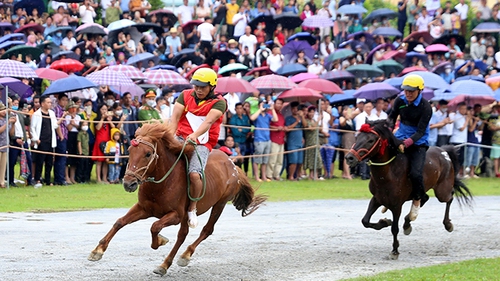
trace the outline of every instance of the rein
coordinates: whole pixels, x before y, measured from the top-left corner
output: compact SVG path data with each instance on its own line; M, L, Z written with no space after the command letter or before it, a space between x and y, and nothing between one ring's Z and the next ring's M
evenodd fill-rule
M359 149L358 151L354 150L354 143L350 150L350 154L351 152L356 158L359 162L361 162L378 146L379 146L381 150L384 145L383 149L385 150L385 146L387 146L387 140L383 141L381 141L381 137L380 136L377 132L372 129L366 130L361 130L367 133L371 133L375 134L378 138L374 145L369 149L363 148ZM395 155L387 161L382 163L374 162L373 163L370 159L367 163L367 165L378 166L383 166L391 163L396 157L396 155ZM364 156L360 156L359 152L365 152Z

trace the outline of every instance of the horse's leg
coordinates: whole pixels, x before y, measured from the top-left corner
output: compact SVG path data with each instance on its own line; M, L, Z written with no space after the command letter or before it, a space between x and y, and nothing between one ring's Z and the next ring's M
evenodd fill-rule
M93 261L97 261L101 259L103 254L106 250L111 240L118 231L123 227L128 224L130 224L138 220L143 219L150 217L150 214L148 213L141 207L136 203L127 213L126 215L118 219L110 230L103 239L100 240L97 246L91 253L88 258L88 260Z
M380 219L378 223L370 223L370 220L372 216L375 212L381 205L376 199L375 197L371 197L373 198L370 200L368 208L366 213L362 220L362 224L367 228L372 228L376 230L379 230L386 227L390 226L393 222L389 219Z
M202 230L197 240L187 247L186 251L182 254L177 263L180 266L187 266L189 263L192 255L195 251L196 247L204 240L213 233L215 223L216 223L222 213L227 201L223 201L213 206L211 212L209 219L207 223Z
M448 202L446 202L445 216L443 222L444 225L446 230L449 232L452 232L454 229L453 224L452 224L450 219L449 218L449 213L451 204L453 200L453 196Z
M390 259L394 260L398 259L399 254L398 250L399 246L399 242L397 238L397 236L399 232L399 228L398 224L401 213L401 210L402 206L399 206L399 208L391 209L391 210L393 214L393 223L391 227L391 231L393 235L393 249L389 256Z
M412 230L411 221L409 215L410 214L407 214L404 219L405 220L403 226L404 234L407 235L411 234Z
M178 250L183 243L189 231L187 220L181 220L177 212L170 212L152 225L151 230L152 238L152 242L151 247L156 250L161 244L161 237L159 240L159 232L165 227L172 225L181 224L177 236L177 240L169 254L161 265L157 267L153 272L162 276L165 275L168 269L171 265L176 254Z

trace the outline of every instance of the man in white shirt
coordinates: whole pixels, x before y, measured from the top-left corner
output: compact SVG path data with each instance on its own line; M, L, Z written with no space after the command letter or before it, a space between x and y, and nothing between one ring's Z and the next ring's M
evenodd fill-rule
M233 37L237 40L239 40L239 37L243 35L247 26L247 24L249 21L248 17L245 12L245 7L241 6L240 8L239 6L239 12L233 16L233 19L232 19L234 27L234 32ZM242 46L241 48L240 46L240 53L243 49ZM253 49L255 50L255 46Z
M189 0L183 0L183 5L182 5L177 8L177 15L179 23L179 25L183 25L183 24L193 20L194 14L194 8L189 6L188 1Z
M73 47L77 45L76 39L73 36L73 32L74 31L70 30L66 33L66 37L62 40L62 45L64 50L71 51Z
M437 135L438 133L437 142L436 146L442 146L447 145L449 144L449 140L452 133L453 127L453 123L448 116L448 105L447 107L448 102L445 100L440 100L438 103L438 110L434 113L436 116L436 122L443 122L448 124L439 128L438 127Z
M252 34L251 33L251 27L249 26L245 26L245 34L239 37L239 41L240 53L245 53L243 51L245 47L248 47L250 55L254 55L255 54L257 42L258 42L256 36ZM238 25L237 23L235 29L235 33L236 35L236 30Z
M360 129L363 124L365 124L367 117L369 121L371 121L375 120L375 119L371 113L374 107L371 101L366 101L363 108L364 110L363 112L357 115L354 119L356 131L359 132Z
M453 120L453 130L452 134L450 138L450 144L455 145L453 146L461 145L467 142L467 138L469 118L467 114L467 108L466 103L462 102L457 105L457 112L454 114L450 114L450 119ZM459 162L461 167L460 169L459 176L464 175L463 170L464 157L465 147L461 146L458 151L458 164Z
M466 36L467 26L467 16L469 8L467 4L465 4L465 0L460 0L460 3L455 6L455 8L458 12L460 15L461 24L460 31L460 35L464 36L465 37Z
M205 22L199 25L197 30L197 34L200 39L200 50L207 58L211 56L213 48L212 43L214 39L214 35L216 31L215 28L212 23L212 19L210 17L206 17Z
M335 51L335 48L333 42L331 41L331 37L330 35L326 35L320 45L320 52L322 57L326 59L327 57Z
M316 54L315 54L313 59L313 63L308 66L308 73L314 74L319 76L320 75L325 71L324 67L319 62L319 56Z
M79 12L81 19L82 24L87 23L94 23L94 19L96 16L96 14L93 7L91 6L90 5L90 0L85 0L84 4L80 6L79 11Z
M384 100L382 98L378 98L376 101L376 103L375 108L371 111L371 115L374 120L386 120L388 116L386 112L383 111L384 104Z
M418 31L429 31L429 23L432 22L433 18L428 15L426 7L422 7L422 11L416 22L417 30Z
M272 54L269 56L268 57L266 61L271 71L276 72L279 68L283 66L283 63L284 57L281 53L281 51L279 47L278 46L274 46L272 50Z
M240 103L240 93L227 93L227 94L223 96L226 99L227 103L227 107L229 111L232 115L234 115L236 114L235 107L237 103Z

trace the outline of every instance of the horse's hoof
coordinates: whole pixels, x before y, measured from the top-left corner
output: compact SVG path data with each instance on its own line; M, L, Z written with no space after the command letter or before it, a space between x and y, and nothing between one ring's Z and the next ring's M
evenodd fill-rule
M404 229L404 235L408 235L411 234L412 230L412 228L411 224L408 228Z
M163 246L166 245L169 241L169 239L165 237L160 234L158 234L158 238L159 246Z
M384 219L380 219L380 223L385 223L387 227L388 226L391 226L392 224L392 220L385 218Z
M397 253L391 252L389 256L389 259L392 260L398 260L399 254L400 253Z
M445 225L445 229L449 232L452 232L454 229L454 227L452 223L447 224L449 225Z
M91 261L98 261L102 258L103 254L104 253L94 251L93 250L89 256L88 255L88 260Z
M153 271L154 273L160 275L160 276L164 276L166 274L167 270L164 268L159 266L154 270Z
M185 267L189 264L190 260L191 259L187 259L182 257L180 258L179 258L177 262L178 266Z

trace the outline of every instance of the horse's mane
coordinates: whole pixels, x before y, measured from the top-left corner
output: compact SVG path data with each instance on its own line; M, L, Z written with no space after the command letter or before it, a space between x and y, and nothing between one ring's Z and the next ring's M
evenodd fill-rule
M149 124L144 124L141 128L137 130L135 134L136 138L141 137L147 137L151 139L151 142L156 143L163 144L168 150L175 154L178 154L182 151L183 143L177 140L174 136L173 128L169 125L165 123L151 123ZM184 153L189 155L193 152L194 148L192 145L185 145Z
M394 135L392 131L392 127L389 121L385 120L379 120L375 121L370 121L366 123L373 129L373 130L379 134L382 139L384 139L388 140L388 147L391 151L391 149L395 150L398 146L399 141Z

